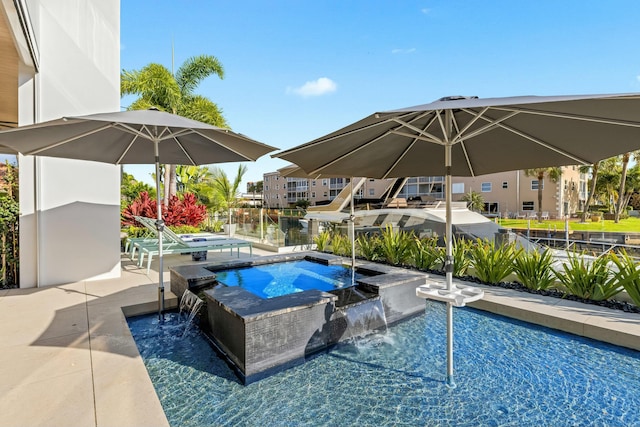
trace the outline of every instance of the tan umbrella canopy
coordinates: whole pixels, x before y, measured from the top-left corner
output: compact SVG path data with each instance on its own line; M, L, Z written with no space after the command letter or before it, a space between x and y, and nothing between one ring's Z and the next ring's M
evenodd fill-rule
M318 173L376 178L406 177L418 174L445 175L448 170L443 160L447 146L451 149L451 175L456 176L474 176L509 170L580 164L592 164L604 158L640 148L640 94L602 95L497 98L489 99L450 97L428 104L390 111L378 112L332 133L302 145L274 155L294 163L310 174Z
M156 164L156 189L159 196L160 163L191 165L200 165L229 162L252 161L276 149L235 132L172 114L152 109L97 114L64 118L8 130L0 132L0 144L24 155L35 155L93 161L115 164ZM159 232L159 312L161 316L164 308L162 233L163 227L160 198L157 197L157 225Z
M453 268L451 210L451 176L474 176L504 171L566 165L588 165L603 159L640 148L640 94L549 96L529 96L480 99L476 97L449 97L424 105L375 113L341 129L302 145L278 153L274 156L290 161L311 175L320 173L379 178L444 175L446 200L446 259L445 266L447 289L451 290ZM453 385L453 319L452 304L447 304L448 355L447 382Z

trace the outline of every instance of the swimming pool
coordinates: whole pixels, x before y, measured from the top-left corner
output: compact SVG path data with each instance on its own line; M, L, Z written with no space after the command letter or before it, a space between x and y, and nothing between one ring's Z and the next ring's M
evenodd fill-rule
M306 260L274 263L230 270L216 271L216 280L228 286L239 286L260 297L265 299L313 289L324 291L329 291L351 286L351 270L340 265L327 265ZM356 273L356 278L362 277L361 273Z
M195 328L184 338L179 337L183 328L172 315L160 326L155 315L129 319L129 324L170 423L175 426L238 425L242 426L359 425L562 426L617 426L640 425L640 353L614 346L468 308L455 309L455 359L457 388L451 389L445 386L446 360L445 305L428 300L426 313L390 328L387 334L357 342L339 344L330 351L318 354L303 364L246 386L241 385L231 369L212 350L200 333Z

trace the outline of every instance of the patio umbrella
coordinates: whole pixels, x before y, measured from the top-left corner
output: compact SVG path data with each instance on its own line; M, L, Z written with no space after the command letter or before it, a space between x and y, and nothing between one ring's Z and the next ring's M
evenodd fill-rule
M503 171L567 165L588 165L608 157L640 149L640 94L613 94L611 95L529 96L480 99L476 97L447 97L425 105L375 113L330 134L274 155L298 165L307 173L355 175L377 178L444 175L446 206L446 255L445 268L447 289L451 291L453 269L451 207L451 176L475 176ZM447 382L453 385L453 315L452 304L447 304Z
M115 164L155 164L157 199L157 217L159 260L159 315L164 312L164 298L162 236L163 224L160 199L160 163L194 165L230 162L253 161L276 148L266 145L234 132L172 114L152 109L106 113L64 118L8 130L0 132L0 146L6 146L25 155L35 155L93 161Z
M355 285L355 225L354 204L353 177L349 175L351 188L350 195L350 215L349 219L350 223L349 237L351 241L351 285ZM282 177L301 178L315 180L325 178L344 178L344 176L336 176L334 175L330 176L321 174L321 173L310 175L298 166L294 165L289 165L277 170Z

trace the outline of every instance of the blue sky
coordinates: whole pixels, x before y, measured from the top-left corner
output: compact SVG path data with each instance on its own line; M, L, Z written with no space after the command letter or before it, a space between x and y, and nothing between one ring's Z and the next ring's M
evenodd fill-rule
M376 111L393 109L430 102L443 96L460 95L483 97L640 92L640 3L636 1L543 0L531 1L377 1L373 0L283 1L138 0L121 2L121 69L134 70L154 61L171 68L171 46L173 41L176 67L192 55L207 54L216 56L225 68L225 78L210 77L196 90L219 105L233 130L284 150L324 135ZM251 164L244 181L260 181L264 172L275 170L287 164L268 155ZM150 183L150 166L126 166L125 170ZM221 165L231 176L235 176L236 164ZM125 108L132 99L122 99Z

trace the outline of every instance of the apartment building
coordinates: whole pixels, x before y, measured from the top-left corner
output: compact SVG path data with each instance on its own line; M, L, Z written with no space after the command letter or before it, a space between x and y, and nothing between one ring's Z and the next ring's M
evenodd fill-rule
M499 213L503 216L514 216L518 213L540 210L538 204L538 188L539 184L537 176L527 176L524 171L512 171L475 177L454 178L453 191L455 200L460 200L464 194L473 191L481 194L485 202L485 211L491 213ZM560 218L583 210L587 195L587 176L580 173L577 166L561 167L562 175L555 183L546 176L542 183L542 211L548 212L550 217Z
M350 184L350 178L323 178L314 180L302 178L281 177L278 171L265 173L263 177L263 201L264 207L275 208L285 208L293 206L299 200L308 200L311 206L328 203L336 197L344 187ZM355 199L380 199L394 180L367 179L356 193Z
M514 217L528 211L538 211L538 180L536 176L527 176L524 171L512 171L473 177L453 177L453 201L459 201L471 191L481 194L485 202L485 213ZM307 199L313 205L330 201L348 183L348 179L334 179L310 180L298 178L282 178L277 171L264 174L264 205L275 208L292 206L299 199ZM587 176L581 174L576 166L562 167L562 175L556 183L547 177L543 180L542 203L542 210L548 212L550 216L559 218L583 210L587 194ZM409 200L419 198L436 200L444 200L444 176L410 177L397 196ZM383 180L369 179L359 192L357 198L380 198L393 180Z
M471 191L481 194L485 202L485 212L492 214L500 214L504 216L515 216L519 213L530 211L538 211L538 181L537 176L527 176L525 172L520 170L504 172L473 177L453 177L452 189L454 201L460 201L465 195ZM546 176L543 181L542 202L542 210L547 211L551 217L561 217L583 210L587 195L587 183L588 177L580 173L577 166L561 167L562 175L558 181L554 182ZM409 200L415 197L421 196L435 200L444 200L444 175L434 177L411 177L398 196Z

